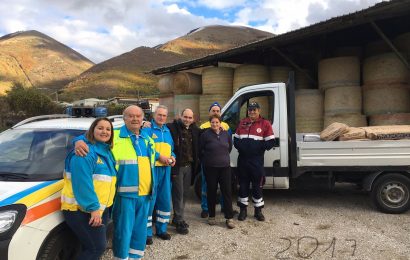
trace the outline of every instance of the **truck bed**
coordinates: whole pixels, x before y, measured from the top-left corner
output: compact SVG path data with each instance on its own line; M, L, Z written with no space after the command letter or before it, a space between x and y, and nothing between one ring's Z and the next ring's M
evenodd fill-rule
M375 140L353 141L317 141L309 142L298 140L297 143L297 167L312 166L399 166L410 165L410 140L402 140Z

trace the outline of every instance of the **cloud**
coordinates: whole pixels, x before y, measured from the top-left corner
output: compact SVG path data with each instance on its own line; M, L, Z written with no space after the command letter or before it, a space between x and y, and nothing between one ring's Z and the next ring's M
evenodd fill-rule
M30 0L1 0L0 5L0 33L7 34L22 30L37 30L48 35L79 52L96 63L116 56L140 46L147 46L152 47L184 35L193 29L204 26L217 24L226 25L230 24L248 26L278 34L299 28L323 20L370 6L379 1L373 0L348 0L344 1L334 0L187 0L72 0L38 0L34 2Z

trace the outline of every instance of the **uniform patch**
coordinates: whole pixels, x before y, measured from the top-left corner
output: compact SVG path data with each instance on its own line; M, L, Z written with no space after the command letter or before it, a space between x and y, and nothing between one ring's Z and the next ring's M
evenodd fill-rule
M257 133L261 133L262 131L262 129L260 128L258 128L256 129Z
M154 139L158 138L156 134L154 132L152 135L153 140Z
M97 160L97 164L104 164L100 157L98 157Z

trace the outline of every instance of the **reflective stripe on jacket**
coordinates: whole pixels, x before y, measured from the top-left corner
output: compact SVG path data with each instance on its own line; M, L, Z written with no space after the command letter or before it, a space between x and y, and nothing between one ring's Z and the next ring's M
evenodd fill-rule
M141 131L139 136L133 136L131 132L124 126L119 129L114 130L114 143L112 151L116 162L116 168L118 172L117 189L118 194L122 196L133 197L142 196L151 194L155 181L153 171L154 173L155 156L154 141L145 133ZM135 141L133 145L133 137Z
M65 162L64 181L64 185L61 196L61 209L73 211L81 210L87 212L98 210L103 211L106 207L110 207L113 203L115 193L116 177L115 162L108 145L104 143L98 143L93 144L84 139L89 147L89 153L84 157L76 156L72 150L67 157Z

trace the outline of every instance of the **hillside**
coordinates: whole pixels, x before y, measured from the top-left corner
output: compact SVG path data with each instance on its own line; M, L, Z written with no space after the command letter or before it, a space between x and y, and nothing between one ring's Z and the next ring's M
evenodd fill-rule
M250 42L256 41L267 37L271 37L272 34L264 31L242 26L227 26L216 25L212 26L208 26L195 29L190 32L186 35L166 43L158 47L160 50L177 53L193 58L196 58L229 49L236 46L240 46Z
M158 66L165 66L184 61L184 56L147 47L139 47L131 51L105 61L94 66L83 73L75 80L67 85L65 90L61 97L69 100L72 99L87 97L96 97L103 98L116 96L145 95L155 93L151 88L156 85L156 80L154 76L146 72Z
M71 81L87 69L93 66L92 62L77 52L52 38L37 31L25 31L6 35L0 38L0 94L4 93L5 90L9 89L12 84L17 81L26 86L39 88L42 89L47 88L51 92L63 88L67 83Z
M167 66L214 53L272 36L270 33L246 27L230 26L208 26L193 30L186 35L173 40L153 48L145 47L139 47L131 51L98 64L83 73L75 80L66 86L62 97L66 99L71 99L89 97L98 97L102 98L115 96L132 95L136 95L157 94L156 84L157 80L154 76L144 73L158 67Z

